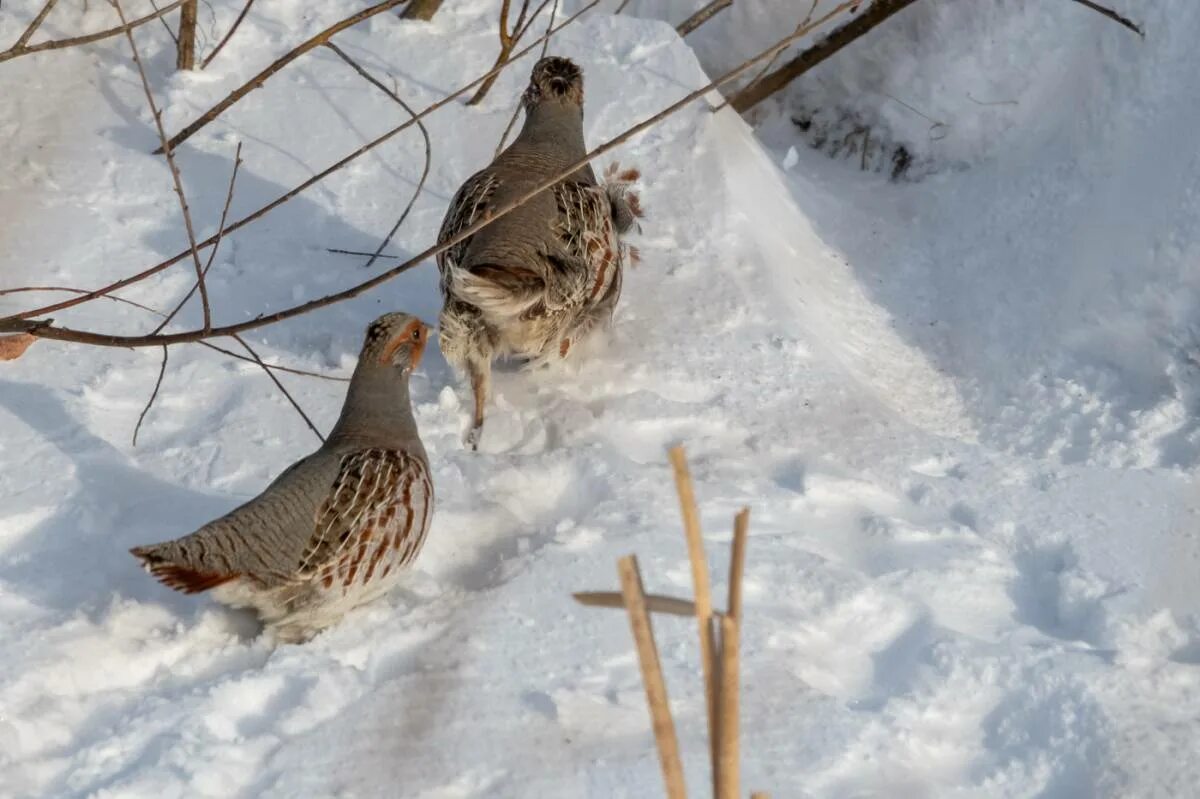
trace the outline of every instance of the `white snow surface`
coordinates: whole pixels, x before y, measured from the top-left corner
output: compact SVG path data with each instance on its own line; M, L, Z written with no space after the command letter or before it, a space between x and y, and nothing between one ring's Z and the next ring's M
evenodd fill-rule
M1198 533L1200 232L1200 51L1193 45L1200 9L1192 0L1126 6L1146 24L1145 42L1075 4L928 0L813 73L893 122L896 136L927 134L861 83L869 74L950 122L947 136L919 150L944 166L922 181L894 184L806 147L778 107L759 112L759 130L700 101L623 146L613 157L645 172L643 264L629 273L613 331L578 362L536 373L503 370L480 453L463 451L468 396L434 349L413 381L414 404L439 494L430 539L407 585L303 646L269 646L248 617L161 587L140 571L126 548L186 533L251 496L317 441L258 368L195 346L176 347L136 449L129 436L157 375L160 352L39 343L0 370L0 792L2 797L651 797L662 791L630 630L622 614L574 606L571 591L616 587L616 558L636 551L650 591L690 595L690 575L665 448L684 441L696 476L716 597L724 597L732 513L752 507L743 646L743 784L779 797L1180 797L1200 785L1200 537ZM93 288L175 254L186 242L167 170L123 39L1 63L0 283ZM245 148L231 217L241 217L407 116L329 52L320 48L283 71L181 147L177 156L200 235L216 230L237 141ZM412 128L224 242L208 280L217 322L237 321L340 289L372 273L326 247L372 250L408 200L421 169L422 137ZM695 52L664 22L594 12L556 38L550 52L577 58L587 73L587 141L598 144L708 81ZM450 0L429 25L383 15L337 36L338 43L419 109L483 71L494 59L496 1ZM153 23L137 33L168 130L176 130L289 48L362 4L260 3L208 71L177 75L167 32ZM435 320L439 301L435 268L426 264L366 295L248 335L266 359L341 377L349 373L367 321L399 308ZM533 59L505 73L480 108L453 103L428 118L434 160L428 186L389 250L410 255L430 244L452 191L491 156ZM694 624L667 616L655 623L693 795L706 795L703 705ZM147 332L155 317L131 306L101 300L53 314L58 323L104 331ZM323 430L336 418L345 384L283 374L282 379ZM57 7L40 35L64 36L115 24L106 3ZM762 39L739 4L696 42L705 65L716 70L712 36L747 48ZM168 308L192 285L187 260L119 296ZM242 3L218 0L200 17L209 48ZM14 41L40 3L5 3L0 42ZM0 296L5 311L63 295ZM202 317L194 300L171 329L194 329ZM796 24L778 3L768 36ZM962 101L966 94L1016 102L983 108Z

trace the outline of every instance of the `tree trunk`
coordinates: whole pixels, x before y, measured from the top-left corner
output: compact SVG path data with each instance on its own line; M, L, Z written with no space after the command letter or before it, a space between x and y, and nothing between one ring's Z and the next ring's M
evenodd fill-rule
M189 0L180 7L180 21L178 35L177 62L177 70L191 70L195 68L195 54L198 0Z
M411 0L402 13L402 18L426 21L430 21L442 3L442 0Z

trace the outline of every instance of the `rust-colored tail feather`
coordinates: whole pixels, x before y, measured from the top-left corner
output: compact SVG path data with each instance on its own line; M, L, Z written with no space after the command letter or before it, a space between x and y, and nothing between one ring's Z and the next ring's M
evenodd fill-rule
M155 554L152 547L135 547L129 551L140 560L149 573L166 586L186 594L198 593L217 587L238 577L238 573L227 573L205 572L189 567L168 562Z

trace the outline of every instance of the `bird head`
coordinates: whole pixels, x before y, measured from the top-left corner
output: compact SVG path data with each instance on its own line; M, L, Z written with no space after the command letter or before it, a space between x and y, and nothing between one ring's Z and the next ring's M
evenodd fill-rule
M544 102L552 101L574 105L583 108L583 72L572 60L562 57L547 57L539 60L532 69L529 85L522 98L526 111Z
M407 375L418 366L428 339L429 327L417 317L401 312L383 314L368 326L361 354L360 361L374 365L397 368Z

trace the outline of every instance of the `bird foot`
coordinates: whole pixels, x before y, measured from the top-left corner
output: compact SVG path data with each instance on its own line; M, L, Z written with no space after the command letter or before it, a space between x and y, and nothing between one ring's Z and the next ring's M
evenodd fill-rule
M464 446L471 451L478 451L479 440L481 436L482 430L482 426L473 426L467 433L464 439Z

